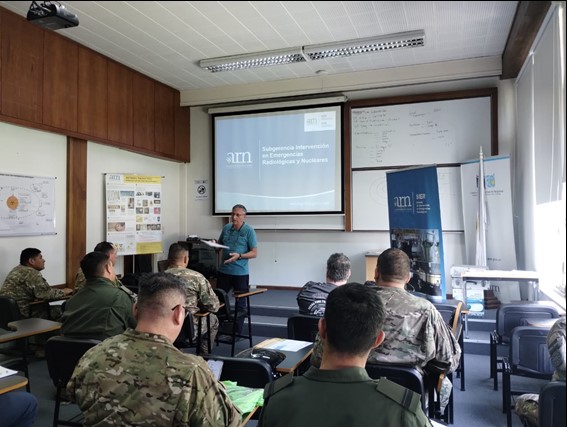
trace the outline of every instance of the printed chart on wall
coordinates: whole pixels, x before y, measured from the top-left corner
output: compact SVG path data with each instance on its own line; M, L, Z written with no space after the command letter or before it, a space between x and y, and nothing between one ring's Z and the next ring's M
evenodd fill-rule
M6 174L0 174L0 236L41 235L56 234L55 207L55 177L42 177Z
M161 184L162 176L146 176L131 174L106 174L105 182L106 186L106 231L107 241L113 242L117 246L119 255L149 254L162 252L162 237Z

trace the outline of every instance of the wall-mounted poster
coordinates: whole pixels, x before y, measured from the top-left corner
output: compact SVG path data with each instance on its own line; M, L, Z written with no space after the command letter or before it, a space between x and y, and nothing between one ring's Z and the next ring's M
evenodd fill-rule
M51 235L56 234L55 207L55 177L42 177L7 174L0 174L0 236L43 235Z
M161 182L162 176L147 176L131 174L106 174L106 240L111 242L117 246L119 255L149 254L162 252L162 227Z

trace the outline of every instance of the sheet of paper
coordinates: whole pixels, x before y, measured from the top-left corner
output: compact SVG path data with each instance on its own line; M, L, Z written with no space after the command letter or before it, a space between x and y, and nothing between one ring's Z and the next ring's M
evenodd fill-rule
M18 371L13 370L0 366L0 378L2 378L13 375L18 373Z
M263 347L265 348L272 349L284 351L297 351L314 343L308 342L303 341L293 340L281 339L283 340L276 341Z
M223 362L224 361L214 360L208 360L207 363L209 367L213 373L214 376L217 381L219 380L222 372Z
M229 246L224 245L214 242L206 240L201 239L200 241L206 244L211 247L216 248L220 248L229 249Z

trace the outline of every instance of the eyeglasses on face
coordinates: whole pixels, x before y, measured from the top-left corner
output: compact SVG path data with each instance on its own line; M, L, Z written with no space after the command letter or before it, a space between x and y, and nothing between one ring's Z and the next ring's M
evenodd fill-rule
M186 306L181 305L183 304L179 304L175 306L171 309L173 311L177 309L177 308L181 306L184 309L185 313L185 317L187 317L190 312L190 307Z

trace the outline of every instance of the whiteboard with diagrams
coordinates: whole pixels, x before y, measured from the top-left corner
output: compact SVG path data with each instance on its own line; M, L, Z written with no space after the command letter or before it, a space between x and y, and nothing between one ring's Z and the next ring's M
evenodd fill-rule
M55 177L42 177L0 173L0 236L47 235L56 234L55 208Z

